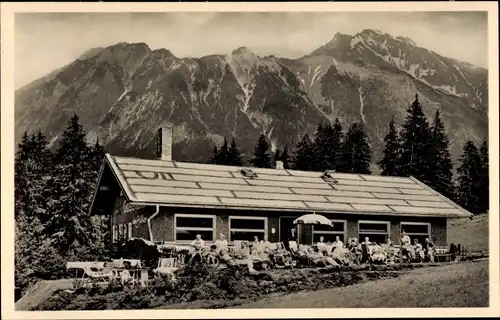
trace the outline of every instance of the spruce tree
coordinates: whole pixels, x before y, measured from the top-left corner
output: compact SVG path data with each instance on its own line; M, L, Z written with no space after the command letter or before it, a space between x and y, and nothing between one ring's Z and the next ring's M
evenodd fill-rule
M313 151L313 160L311 166L312 171L324 171L328 164L327 138L327 125L320 123L317 128L314 136Z
M219 150L219 164L222 165L226 165L230 164L231 160L231 156L229 150L228 142L226 138L227 137L224 137L224 141L220 149Z
M429 183L431 175L430 169L432 161L430 144L431 140L431 132L428 121L423 111L416 94L415 100L408 109L406 119L402 129L401 138L402 142L401 163L401 175L406 176L413 176L425 183Z
M55 168L56 175L52 176L48 183L48 191L50 219L46 227L48 232L56 241L56 245L65 256L71 256L89 253L85 251L95 243L92 220L88 212L92 194L95 175L95 171L92 164L92 151L85 140L86 133L80 124L78 116L74 115L70 120L56 154L57 162Z
M472 141L468 141L463 148L463 152L460 159L461 164L457 171L458 171L458 182L457 199L458 203L466 209L475 214L478 214L482 212L481 199L483 190L481 190L481 158L476 147Z
M489 167L488 146L488 142L483 138L480 148L481 170L480 184L481 196L481 212L487 212L489 209Z
M219 151L217 147L218 146L214 146L213 152L211 157L208 161L209 164L220 164L219 157Z
M290 168L291 160L288 150L288 147L285 145L282 152L281 153L279 160L281 160L283 163L283 167L284 169L288 169Z
M349 173L370 174L371 172L370 168L371 158L371 151L367 136L362 125L359 123L353 123L349 129L342 148L342 155L341 160L337 169L340 172Z
M243 164L242 157L241 153L238 147L234 138L233 137L229 150L229 156L230 160L228 164L229 165L237 166L241 166Z
M272 158L269 144L264 134L261 134L255 147L254 146L254 151L253 158L249 161L254 167L261 168L272 168Z
M432 139L430 145L429 159L432 161L429 164L429 170L431 174L429 176L429 186L448 198L453 199L454 195L453 172L453 165L449 149L449 141L445 131L444 125L440 116L439 110L437 109L432 127Z
M52 276L58 276L57 270L60 260L51 245L50 238L46 235L43 221L47 221L47 203L50 199L45 194L47 177L52 173L50 167L52 155L47 146L46 140L42 133L30 136L25 132L16 152L15 165L15 282L23 291L40 279L48 279Z
M296 148L293 166L293 170L314 171L314 159L315 161L314 152L314 146L309 135L306 133L298 144Z
M388 176L397 176L400 174L401 152L401 146L398 132L395 126L394 118L393 116L389 124L389 131L384 139L384 157L378 163L379 167L381 170L381 175Z
M339 119L337 117L334 122L333 127L331 127L331 133L328 133L327 149L329 153L328 156L328 168L326 169L336 170L337 166L340 161L342 154L342 146L344 138L344 134L342 126Z
M104 160L105 151L103 146L100 144L99 139L96 139L96 143L92 146L91 151L91 155L92 167L94 171L98 172Z

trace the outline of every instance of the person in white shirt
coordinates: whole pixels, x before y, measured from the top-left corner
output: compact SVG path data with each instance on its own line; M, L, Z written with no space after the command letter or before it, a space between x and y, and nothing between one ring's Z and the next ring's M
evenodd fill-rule
M342 249L344 246L343 242L341 241L339 236L336 236L336 239L334 243L334 248Z
M225 238L224 234L220 233L218 239L216 240L214 244L217 246L217 252L220 252L223 248L225 251L228 247L228 242Z
M191 246L197 251L198 251L204 248L205 244L204 243L204 239L203 241L200 234L197 234L195 240L192 241Z
M415 259L416 258L415 251L411 243L411 240L409 236L403 231L402 233L401 242L401 252L403 255L408 257L410 261Z
M324 236L320 236L319 243L318 241L316 245L319 251L319 252L324 253L322 252L326 252L328 251L326 245L326 243L324 241Z
M197 234L195 240L192 241L190 245L193 247L193 250L190 255L190 259L194 258L198 253L199 255L200 262L202 259L202 250L204 249L205 245L205 244L201 237L201 234Z

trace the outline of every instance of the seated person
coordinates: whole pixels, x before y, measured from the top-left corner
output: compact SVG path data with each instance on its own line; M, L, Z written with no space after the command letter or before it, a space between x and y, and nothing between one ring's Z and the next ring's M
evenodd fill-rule
M257 245L253 245L250 250L252 259L255 261L260 261L260 262L264 261L268 261L269 259L270 250L267 250L263 245L259 244Z
M264 236L262 241L261 239L259 246L262 251L268 254L270 254L272 250L272 245L270 241L269 241L267 236Z
M350 260L350 252L348 248L345 248L343 242L341 241L339 236L337 236L332 249L330 256L337 262L343 264L349 264Z
M344 245L342 241L341 241L339 236L336 236L336 239L333 244L332 251L333 253L337 253L337 254L343 251L344 247Z
M197 234L195 240L192 241L190 245L197 251L201 250L205 247L204 240L202 240L201 235L202 234Z
M232 266L236 265L236 263L234 259L230 256L228 251L227 248L220 248L218 252L219 258L228 265Z
M190 245L193 249L194 250L190 252L190 258L192 258L197 255L199 254L201 259L201 254L205 247L204 241L202 239L200 234L197 234L195 240L192 241Z
M370 260L375 263L385 263L387 258L387 256L386 252L382 246L378 245L372 245L371 248Z
M401 242L401 252L402 254L407 256L410 260L414 260L416 256L415 257L415 252L413 246L411 245L411 241L409 236L403 231L402 233Z
M362 254L361 257L361 262L366 262L368 261L371 254L371 247L372 243L369 238L370 237L365 237L364 241L360 244Z
M240 254L245 264L247 264L249 272L255 272L253 261L251 254L250 248L248 243L246 242L248 241L244 241L241 243Z
M362 255L361 244L358 243L358 239L356 238L352 238L351 242L348 248L351 254L351 259L354 263L359 264L360 264Z
M324 241L324 236L320 236L320 238L316 245L320 252L324 253L328 251L326 244Z
M339 236L336 236L335 242L333 244L334 248L344 248L344 243L341 241Z
M253 246L254 245L258 245L259 243L259 241L258 236L254 236Z
M424 251L422 246L423 245L418 242L418 239L414 239L414 243L413 248L416 256L419 257L420 260L424 260L425 256Z
M429 260L430 262L434 262L434 246L433 242L430 241L429 238L427 238L425 239L424 248L425 258Z
M220 233L218 238L215 242L216 248L217 246L217 251L219 251L223 249L227 249L228 247L228 242L225 238L224 234Z
M315 264L322 263L326 264L327 265L336 266L338 265L332 257L325 256L320 252L319 252L318 248L309 247L307 251L307 255Z

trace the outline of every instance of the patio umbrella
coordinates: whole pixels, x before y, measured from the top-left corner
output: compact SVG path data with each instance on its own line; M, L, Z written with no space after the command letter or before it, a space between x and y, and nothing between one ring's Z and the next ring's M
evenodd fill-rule
M321 215L313 213L314 214L307 214L300 217L293 221L294 224L313 224L328 225L332 227L333 227L333 223L327 218Z

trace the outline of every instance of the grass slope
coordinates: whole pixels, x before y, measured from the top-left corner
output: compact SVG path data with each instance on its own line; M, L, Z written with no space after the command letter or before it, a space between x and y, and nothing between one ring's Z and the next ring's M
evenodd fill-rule
M489 301L488 260L462 263L427 269L417 269L399 278L369 282L341 288L336 288L310 292L293 293L282 297L265 298L259 301L240 305L232 308L355 308L426 307L488 307Z
M468 218L451 220L448 223L448 231L447 240L448 244L454 243L456 244L460 244L470 251L488 251L489 243L489 221L487 213L473 217L472 220Z

